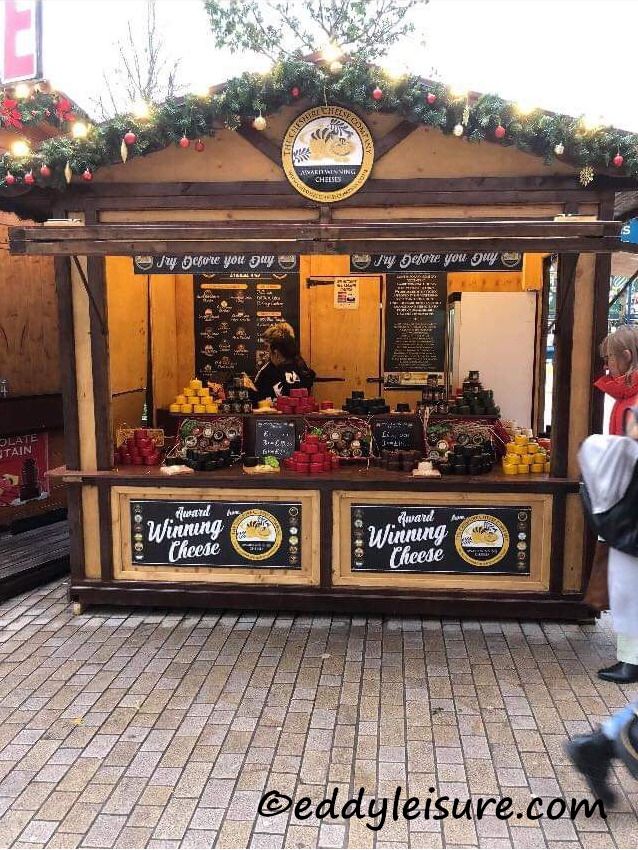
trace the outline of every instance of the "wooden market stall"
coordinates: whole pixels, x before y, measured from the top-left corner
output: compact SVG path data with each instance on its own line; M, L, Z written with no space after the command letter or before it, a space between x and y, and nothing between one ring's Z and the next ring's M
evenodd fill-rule
M549 164L531 153L490 141L477 145L387 112L313 106L301 97L254 126L220 127L204 143L178 145L100 168L85 181L74 179L59 196L47 227L12 229L13 252L55 256L61 323L62 378L65 409L66 467L59 472L68 486L73 518L71 598L79 604L139 604L576 619L591 616L582 599L591 552L578 494L577 448L585 435L601 427L602 406L591 390L606 325L610 254L620 248L618 224L612 221L616 176L605 171L583 186L577 166L557 157ZM497 462L489 473L469 463L470 473L417 478L392 456L300 474L294 467L256 477L240 464L168 477L159 467L113 462L117 428L139 425L145 404L168 435L186 418L214 428L224 414L184 406L183 390L214 379L220 369L255 371L265 325L275 317L290 321L297 333L303 355L320 377L312 393L331 413L291 410L265 417L229 407L225 414L239 417L246 454L265 454L279 432L267 423L292 421L289 450L299 452L303 434L328 422L341 441L343 415L378 413L376 449L428 452L428 427L444 420L451 434L464 419L493 427L497 417L459 403L458 419L432 400L414 413L433 372L448 396L475 370L492 390L502 419L517 420L525 433L541 424L548 271L553 256L558 269L550 471L510 475ZM208 319L218 321L229 300L254 299L244 342L225 353ZM411 413L392 413L356 399L362 393L392 408L408 404ZM408 444L391 441L410 421ZM350 397L348 414L333 412Z

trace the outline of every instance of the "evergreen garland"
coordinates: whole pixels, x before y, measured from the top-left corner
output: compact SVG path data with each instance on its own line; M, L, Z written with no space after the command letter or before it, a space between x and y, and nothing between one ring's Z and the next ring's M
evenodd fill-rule
M128 113L91 127L85 139L64 135L42 141L26 158L5 153L0 162L0 185L5 185L9 172L19 184L30 171L37 185L64 188L67 162L75 175L121 161L122 138L129 129L136 134L136 142L128 147L128 156L142 156L178 142L183 135L192 140L209 136L222 126L234 129L260 115L273 113L284 106L301 103L307 108L318 105L338 105L366 112L394 113L415 124L439 128L444 134L451 134L455 125L462 124L466 141L474 143L486 140L505 146L512 146L543 158L547 164L558 157L580 168L608 169L618 152L625 158L621 168L614 169L617 173L638 177L638 136L606 126L587 131L578 118L536 110L522 116L513 104L491 94L468 100L457 96L441 83L428 82L414 75L392 80L385 72L362 61L347 62L339 73L331 73L326 67L296 57L278 63L266 74L246 73L229 81L221 90L204 97L191 95L152 106L149 119L139 119ZM45 122L68 134L78 116L67 99L36 86L28 97L20 101L5 94L0 97L0 125L7 129L18 130ZM493 132L499 126L506 128L504 138L497 138ZM371 96L377 86L384 92L378 101ZM39 169L46 164L52 173L44 178ZM556 157L555 146L564 146L563 156ZM428 103L427 94L436 96L433 103Z

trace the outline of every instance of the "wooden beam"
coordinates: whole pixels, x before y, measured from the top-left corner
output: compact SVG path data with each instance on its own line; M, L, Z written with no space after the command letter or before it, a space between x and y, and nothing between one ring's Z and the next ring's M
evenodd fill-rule
M282 168L282 164L281 151L279 147L260 131L256 130L251 125L242 125L235 131L250 144L280 168Z
M406 120L404 120L378 140L374 141L374 161L376 163L417 129L419 125L414 124Z
M79 426L77 388L75 373L75 344L70 257L66 256L57 256L54 261L58 308L58 318L60 373L63 405L65 463L70 468L80 468Z
M552 413L552 464L551 475L557 477L566 477L568 468L569 429L570 423L571 377L576 268L578 261L578 253L566 253L559 256L558 277L556 296L556 320L554 332L553 392Z
M113 465L113 447L112 414L109 368L109 352L105 260L103 256L89 256L87 260L87 282L91 296L89 309L90 317L91 348L96 440L96 457L98 469L111 469Z

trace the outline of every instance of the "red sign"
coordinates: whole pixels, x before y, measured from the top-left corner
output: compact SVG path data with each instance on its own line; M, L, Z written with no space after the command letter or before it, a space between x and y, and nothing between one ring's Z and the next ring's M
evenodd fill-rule
M35 499L42 500L48 498L48 434L28 434L8 437L0 436L0 507L16 506Z
M4 12L4 42L2 81L6 83L32 79L41 77L41 0L4 0L3 6Z

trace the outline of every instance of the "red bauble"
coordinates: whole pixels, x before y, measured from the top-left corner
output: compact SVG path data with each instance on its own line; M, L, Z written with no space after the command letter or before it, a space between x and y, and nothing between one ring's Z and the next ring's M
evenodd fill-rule
M375 101L379 101L383 98L383 93L382 89L377 86L372 92L372 97Z
M190 142L188 138L184 135L179 141L179 145L182 149L186 149L190 146Z
M295 86L291 89L291 95L293 98L297 98L300 96L301 92L299 87Z
M624 158L620 153L616 153L618 154L613 158L613 165L618 168L622 167L622 166L624 162Z
M429 105L433 105L437 100L437 95L431 92L426 95L426 100Z
M17 182L17 178L12 174L10 172L6 175L5 179L5 183L8 185L13 185Z
M501 139L505 137L506 133L506 128L499 124L494 130L494 134L496 138Z
M25 174L24 180L25 184L29 185L33 185L35 183L35 179L33 174L31 170Z
M48 178L51 174L51 170L48 165L44 164L40 167L39 173L40 171L40 175L44 178Z
M124 136L124 141L127 145L131 145L135 143L137 141L137 137L136 134L129 130Z
M203 152L205 148L204 144L201 140L197 140L196 144L195 145L195 150L198 152Z
M91 171L87 168L86 168L82 175L82 179L88 182L92 181L93 177L93 175Z

